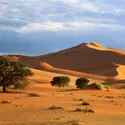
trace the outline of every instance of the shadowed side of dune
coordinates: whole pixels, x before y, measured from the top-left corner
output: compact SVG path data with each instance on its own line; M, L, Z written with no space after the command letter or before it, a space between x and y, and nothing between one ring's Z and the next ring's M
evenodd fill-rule
M78 77L85 77L90 79L101 80L106 80L104 81L109 80L114 80L114 78L110 77L101 76L89 74L75 71L64 69L57 68L53 67L47 63L46 62L42 62L40 63L41 69L42 70L43 70L56 73L65 74Z
M118 73L116 69L118 67L113 63L122 64L120 65L125 65L125 55L115 52L109 51L111 50L106 49L103 47L97 47L100 45L93 46L93 48L88 46L88 44L81 44L81 45L65 50L59 52L54 54L43 57L41 57L41 62L46 62L53 66L57 68L70 70L80 72L96 75L112 77L114 77L118 75ZM92 46L91 44L90 46ZM97 49L98 48L100 49Z

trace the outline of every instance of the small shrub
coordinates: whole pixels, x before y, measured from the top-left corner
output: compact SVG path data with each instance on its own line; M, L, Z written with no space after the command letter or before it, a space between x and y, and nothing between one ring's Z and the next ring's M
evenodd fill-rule
M81 112L83 110L81 108L77 108L73 111L77 112Z
M72 125L80 125L79 120L69 120L68 123L70 123Z
M103 89L103 85L99 83L94 83L92 84L96 86L94 87L98 90L102 90Z
M91 109L86 108L82 110L84 111L82 112L87 113L95 113L95 111Z
M8 104L12 102L8 101L5 100L0 102L3 104Z
M78 112L89 113L94 113L96 112L92 109L86 108L84 109L78 108L73 111Z
M108 91L109 87L109 86L101 84L102 83L96 83L96 82L92 84L89 86L94 86L96 88L94 89L100 90L107 89Z
M53 105L54 106L52 106L47 109L51 110L53 110L64 109L62 107L58 107Z
M81 97L80 99L73 98L73 101L84 101Z
M84 88L88 86L89 80L86 78L78 78L76 81L75 86L76 84L77 88Z
M79 99L77 100L79 101L85 101L81 98Z
M115 97L111 96L105 96L105 98L113 99Z
M114 100L110 100L110 102L114 102Z
M87 106L89 106L91 104L87 102L83 102L82 105Z
M31 97L39 97L40 95L38 93L32 92L27 94Z
M104 85L105 88L108 89L110 88L108 85Z
M66 76L59 76L55 77L52 79L51 84L52 86L56 86L61 87L68 86L69 82L70 82L70 78Z

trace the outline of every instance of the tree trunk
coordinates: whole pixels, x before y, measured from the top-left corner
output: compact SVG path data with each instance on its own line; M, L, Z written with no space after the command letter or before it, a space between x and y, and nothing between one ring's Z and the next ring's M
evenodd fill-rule
M3 93L6 93L7 92L6 87L7 86L3 86Z

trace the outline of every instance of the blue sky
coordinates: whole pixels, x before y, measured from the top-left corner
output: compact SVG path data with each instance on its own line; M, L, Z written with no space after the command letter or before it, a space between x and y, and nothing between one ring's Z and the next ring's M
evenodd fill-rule
M78 44L84 42L89 42L96 41L101 44L107 47L113 47L123 49L125 49L125 0L0 0L0 54L7 53L5 54L12 53L20 54L37 55L52 52L58 51Z

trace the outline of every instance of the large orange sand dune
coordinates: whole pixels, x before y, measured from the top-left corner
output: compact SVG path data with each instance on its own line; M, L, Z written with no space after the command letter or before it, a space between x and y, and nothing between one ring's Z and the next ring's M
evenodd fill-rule
M99 44L95 42L91 43L83 43L77 46L64 50L54 53L52 53L44 55L31 57L29 56L20 56L18 55L22 61L26 63L32 68L54 72L59 73L67 74L75 76L80 76L78 77L84 76L89 78L93 77L96 79L102 79L100 80L107 79L123 79L125 78L124 71L125 73L125 68L123 68L125 64L125 51L123 50L114 49L110 48L106 48ZM46 66L41 66L41 63L44 62L48 64L49 65L48 69ZM52 69L53 66L53 71Z
M106 48L95 42L94 43L86 44L88 43L83 43L77 46L64 50L58 52L45 55L38 56L32 57L24 56L20 56L20 59L26 63L32 68L41 69L43 70L43 66L42 68L40 64L41 62L45 62L52 66L56 68L70 70L84 73L96 75L100 76L113 77L120 78L118 77L119 75L121 79L121 74L119 74L119 71L122 72L124 72L124 68L120 68L120 70L118 70L117 69L120 65L124 66L125 64L125 51L121 50L113 49ZM122 79L124 76L124 74L122 74ZM117 64L119 65L116 65Z

